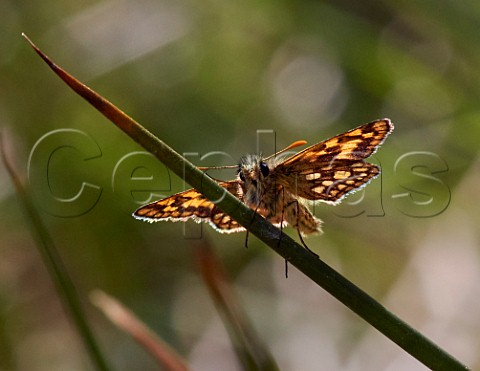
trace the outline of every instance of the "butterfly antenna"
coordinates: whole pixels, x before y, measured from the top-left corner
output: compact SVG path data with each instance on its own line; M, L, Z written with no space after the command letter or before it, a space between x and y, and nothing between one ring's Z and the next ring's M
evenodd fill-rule
M200 167L196 167L200 170L204 171L209 170L226 169L234 169L238 168L238 165L225 165L223 166L214 166Z
M287 147L265 158L264 160L267 160L284 152L296 147L302 146L306 144L308 142L304 140L299 140L294 142Z

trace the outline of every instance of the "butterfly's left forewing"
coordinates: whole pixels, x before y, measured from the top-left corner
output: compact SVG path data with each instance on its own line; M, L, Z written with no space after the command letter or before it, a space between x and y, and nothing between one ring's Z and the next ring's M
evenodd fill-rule
M141 207L132 214L135 218L151 222L162 221L185 221L190 218L198 222L208 222L216 230L223 233L230 233L243 231L245 229L199 192L194 189L190 189L166 198ZM241 193L238 181L234 180L229 182L219 182L220 185L238 198L242 199Z

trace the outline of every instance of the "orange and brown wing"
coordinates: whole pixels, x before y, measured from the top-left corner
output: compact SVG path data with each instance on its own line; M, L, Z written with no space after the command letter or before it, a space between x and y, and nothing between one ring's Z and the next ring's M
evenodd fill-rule
M291 171L298 170L299 166L303 168L304 164L315 164L319 163L326 164L338 160L361 160L370 157L384 141L387 136L393 131L394 127L389 119L384 119L371 122L329 139L311 146L289 158L278 166L287 168Z
M290 176L290 180L288 184L287 189L294 194L305 199L313 201L321 201L332 204L337 204L348 194L360 189L369 183L368 182L380 174L380 170L378 166L364 161L354 161L339 160L332 163L334 165L317 168L312 168L301 173Z
M133 216L138 219L150 222L163 221L185 221L189 219L193 219L197 222L207 222L217 231L223 233L230 233L243 231L245 229L199 192L194 189L191 189L141 207L134 212ZM242 199L240 187L237 180L227 182L218 183L229 192Z
M380 170L377 166L363 161L373 154L395 128L388 118L374 121L307 148L276 166L275 171L278 180L292 192L300 197L310 200L337 203L346 195L362 187L379 174Z

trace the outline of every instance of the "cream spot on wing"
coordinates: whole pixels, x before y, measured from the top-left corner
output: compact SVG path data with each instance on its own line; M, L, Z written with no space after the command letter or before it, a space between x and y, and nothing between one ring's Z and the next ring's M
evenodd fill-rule
M325 187L321 186L318 186L314 188L313 187L313 191L320 194L324 192Z
M351 176L351 172L347 171L336 171L334 175L334 179L343 179L347 178Z
M311 174L307 174L306 176L306 180L313 180L318 179L322 176L321 175L320 173L313 173Z
M338 184L337 187L339 190L342 190L346 188L347 186L344 184Z
M348 180L347 179L346 184L350 185L354 185L355 183L355 181L353 180Z
M333 183L333 181L327 180L326 180L322 182L322 185L326 187L328 187L332 185Z
M188 201L184 202L183 207L186 208L193 204L194 207L195 205L196 200L194 199L189 199L191 200L186 200Z

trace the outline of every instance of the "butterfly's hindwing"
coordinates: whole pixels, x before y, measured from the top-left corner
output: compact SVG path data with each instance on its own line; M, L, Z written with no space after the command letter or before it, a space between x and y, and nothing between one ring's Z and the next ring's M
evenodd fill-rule
M353 162L344 160L335 162L332 166L317 168L313 168L297 175L294 187L288 190L295 195L311 201L322 201L335 204L348 194L361 188L374 178L379 175L380 171L376 165L362 161Z

